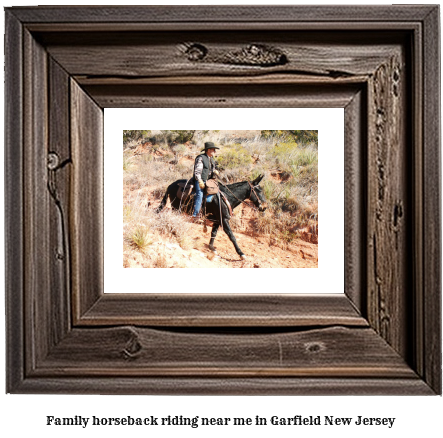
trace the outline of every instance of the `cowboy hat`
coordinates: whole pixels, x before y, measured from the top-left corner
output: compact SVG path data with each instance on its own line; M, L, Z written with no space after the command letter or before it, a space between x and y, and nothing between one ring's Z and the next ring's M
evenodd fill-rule
M210 149L220 149L220 148L215 146L213 142L205 142L204 146L206 147L202 150L202 152L207 150Z

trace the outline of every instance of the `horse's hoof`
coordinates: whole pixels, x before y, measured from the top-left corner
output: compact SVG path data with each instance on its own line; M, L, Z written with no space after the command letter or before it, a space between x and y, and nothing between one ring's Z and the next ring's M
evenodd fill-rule
M246 260L248 258L243 254L240 256L242 260Z
M215 254L217 254L217 252L216 248L212 247L209 247L210 251L214 253Z

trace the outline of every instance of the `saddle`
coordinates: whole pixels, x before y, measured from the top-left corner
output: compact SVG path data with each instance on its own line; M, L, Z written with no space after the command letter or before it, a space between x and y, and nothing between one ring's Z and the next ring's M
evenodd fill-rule
M192 184L188 181L189 182L181 183L183 182L178 183L178 187L177 196L178 199L183 200L187 199L190 195L193 189L194 185Z
M221 191L220 190L220 194L224 201L227 207L228 207L229 213L228 220L232 215L232 208L226 195Z
M215 194L218 197L220 209L220 217L222 217L222 211L221 206L222 198L228 208L229 212L227 216L228 221L232 216L232 208L228 199L226 195L219 189L218 184L215 180L208 180L207 183L210 182L209 181L213 182L210 194L209 191L210 187L206 184L206 188L207 190L208 196L205 197L204 208L205 213L204 226L204 232L207 232L207 224L213 225L215 218L213 217L208 217L206 214L206 203L210 203ZM223 230L223 224L220 220L220 225ZM218 190L214 192L213 190Z
M218 193L219 191L219 187L218 182L214 179L210 179L206 181L206 191L207 195L213 195Z

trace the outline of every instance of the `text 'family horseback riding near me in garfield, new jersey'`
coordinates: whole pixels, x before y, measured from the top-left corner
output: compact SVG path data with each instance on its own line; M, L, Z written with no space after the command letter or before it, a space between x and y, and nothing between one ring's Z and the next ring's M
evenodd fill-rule
M318 415L311 415L307 416L297 415L290 417L270 416L266 417L258 415L254 417L213 417L173 415L158 417L151 415L144 417L135 417L128 415L120 417L86 417L78 415L71 417L56 417L48 414L46 421L46 426L79 426L83 428L90 426L150 426L169 427L177 426L194 428L211 426L215 427L222 426L254 426L256 427L271 426L382 426L392 428L396 419L395 417L376 417L359 415L351 417L346 416Z

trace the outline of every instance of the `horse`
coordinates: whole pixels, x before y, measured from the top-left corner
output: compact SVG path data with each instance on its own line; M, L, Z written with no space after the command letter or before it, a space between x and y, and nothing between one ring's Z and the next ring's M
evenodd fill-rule
M219 183L220 191L224 194L233 210L245 200L249 199L261 213L267 209L266 201L262 189L259 185L265 175L261 175L252 181L244 181L226 185ZM206 217L213 223L209 247L212 252L216 253L216 249L214 243L220 225L231 241L238 255L244 260L247 258L238 245L229 223L230 217L230 212L225 200L221 197L214 195L210 202L206 202ZM160 212L165 206L169 197L171 203L172 209L190 214L193 212L194 204L193 196L184 200L180 199L177 195L180 183L185 184L190 182L186 180L178 180L169 185L163 198L156 212ZM202 208L205 206L205 200L204 200ZM220 198L222 201L220 207Z

